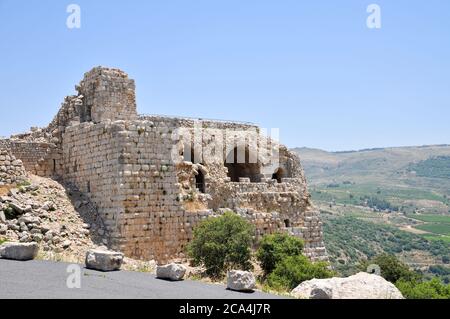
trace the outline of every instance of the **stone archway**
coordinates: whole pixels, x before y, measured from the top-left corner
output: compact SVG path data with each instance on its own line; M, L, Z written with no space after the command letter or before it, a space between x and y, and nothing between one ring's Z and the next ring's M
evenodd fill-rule
M239 160L240 156L238 156L238 149L236 146L233 150L228 153L226 160L224 164L228 171L228 176L232 182L239 182L240 177L246 178L250 178L250 182L259 182L261 178L261 166L259 162L251 162L250 158L257 158L254 156L250 156L250 152L248 147L245 148L245 160L241 164Z
M287 176L286 171L286 170L280 167L275 170L275 171L272 175L272 179L278 180L276 181L279 183L281 183L283 178Z

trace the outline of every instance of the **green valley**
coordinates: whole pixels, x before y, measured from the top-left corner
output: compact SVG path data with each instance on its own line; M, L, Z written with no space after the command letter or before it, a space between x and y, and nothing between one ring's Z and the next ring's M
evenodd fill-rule
M427 146L371 149L367 150L343 152L328 152L316 149L300 148L294 149L299 155L303 164L313 202L322 212L325 241L332 264L341 274L349 274L355 271L362 262L382 252L394 254L414 268L428 274L444 274L447 279L450 259L450 145L434 145ZM443 267L444 270L437 271L433 267Z

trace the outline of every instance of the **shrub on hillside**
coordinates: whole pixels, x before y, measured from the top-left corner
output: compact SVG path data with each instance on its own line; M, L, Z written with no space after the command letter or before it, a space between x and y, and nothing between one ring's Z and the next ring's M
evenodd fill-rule
M397 287L401 292L405 298L410 299L450 299L450 286L444 284L437 278L433 278L432 280L423 282L399 280L396 284Z
M328 269L328 264L324 262L312 263L307 257L300 255L286 257L278 263L272 273L270 273L267 279L267 284L272 288L278 290L292 290L302 282L307 280L325 278L330 278L335 274Z
M278 233L270 235L265 235L262 239L259 247L257 251L257 258L260 263L261 267L266 275L270 274L275 268L278 263L288 256L294 256L301 255L303 247L303 241L297 237L291 236L285 233Z
M188 253L195 265L201 265L205 266L207 274L214 278L220 278L224 272L233 268L238 268L244 270L248 270L252 268L250 263L251 253L250 247L252 242L253 228L251 224L241 217L231 212L228 212L219 217L211 218L204 221L194 228L193 240L188 246Z
M368 262L363 265L364 270L366 270L368 265L372 264L379 265L381 272L381 276L385 279L395 284L399 280L409 281L420 280L420 275L414 271L410 270L408 266L399 260L396 256L387 254L381 254L372 259Z

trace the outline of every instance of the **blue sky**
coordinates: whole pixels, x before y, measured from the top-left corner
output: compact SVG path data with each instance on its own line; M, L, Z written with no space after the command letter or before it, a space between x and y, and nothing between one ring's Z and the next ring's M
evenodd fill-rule
M280 128L280 138L290 147L305 146L334 150L344 150L377 147L450 143L450 0L412 1L347 0L287 1L241 0L141 1L61 0L32 1L0 0L0 84L1 100L0 135L5 136L27 130L31 126L45 126L55 115L64 97L75 92L74 86L91 67L101 65L122 68L136 81L139 113L194 116L255 122L266 128ZM370 29L366 27L367 5L377 3L381 7L382 29ZM71 2L81 6L81 29L68 29L66 8Z

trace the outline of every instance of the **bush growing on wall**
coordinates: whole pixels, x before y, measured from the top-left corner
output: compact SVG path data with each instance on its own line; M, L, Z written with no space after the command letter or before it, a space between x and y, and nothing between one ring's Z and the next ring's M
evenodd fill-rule
M194 265L201 265L205 266L207 274L214 278L221 278L227 270L234 269L248 270L252 268L250 262L251 254L251 248L253 231L253 226L243 218L234 213L228 212L219 217L211 218L204 221L194 228L193 240L188 246L188 253L191 258Z
M277 265L273 271L268 277L267 282L270 287L277 290L286 290L290 291L296 287L302 282L307 280L323 278L329 278L333 276L333 272L328 269L328 264L324 262L320 262L312 263L307 257L300 255L286 257L281 261Z
M283 260L285 257L301 255L304 245L302 240L296 237L289 235L285 233L275 233L277 234L267 235L262 238L260 245L257 251L257 258L260 263L261 267L266 275L270 274L275 268L277 263Z
M306 257L301 254L304 246L303 241L299 238L283 233L268 235L264 236L260 243L257 253L257 257L264 272L266 277L266 283L270 288L281 291L291 290L304 281L316 278L327 278L332 276L333 272L328 269L328 264L324 262L313 263Z

